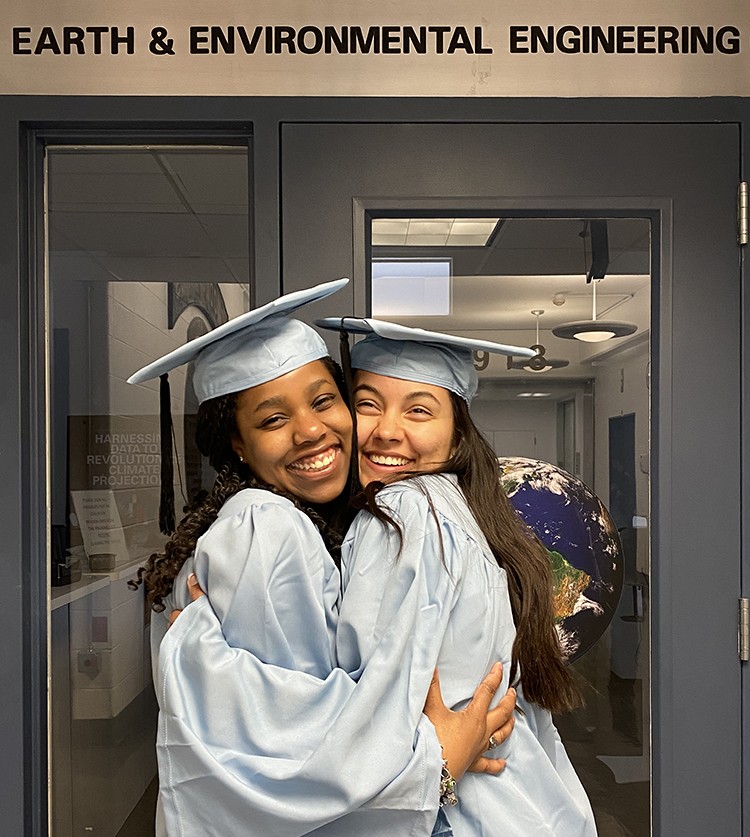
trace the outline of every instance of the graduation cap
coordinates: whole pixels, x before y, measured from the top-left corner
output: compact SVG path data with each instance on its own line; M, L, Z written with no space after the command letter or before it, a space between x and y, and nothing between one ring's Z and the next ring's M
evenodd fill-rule
M533 355L532 349L415 328L370 318L331 317L315 321L320 327L345 333L366 334L365 339L356 343L350 351L351 367L399 379L436 385L455 393L469 404L478 389L478 378L473 362L473 351L488 351L496 354L529 357Z
M286 316L304 305L324 298L338 291L350 281L346 277L284 295L271 302L238 316L181 346L137 371L128 379L128 383L135 384L160 377L161 463L162 498L160 502L159 523L162 533L169 534L174 528L174 510L172 456L172 427L168 372L193 360L193 385L199 404L209 399L237 392L265 383L329 355L328 348L319 334L307 324Z

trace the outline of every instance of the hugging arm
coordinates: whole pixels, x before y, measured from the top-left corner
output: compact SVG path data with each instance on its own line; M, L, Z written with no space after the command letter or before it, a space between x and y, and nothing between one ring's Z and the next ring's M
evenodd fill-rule
M407 607L399 610L379 637L366 666L356 672L358 684L339 667L321 677L280 666L226 643L220 618L205 598L190 605L169 631L161 647L157 688L161 708L158 746L163 805L171 831L187 836L237 833L299 835L318 829L325 835L363 833L392 837L393 833L429 833L437 812L441 751L433 726L421 713L434 662L420 656L408 661L413 612ZM233 631L241 624L242 601L219 587L217 598L221 612L234 614ZM309 550L297 557L299 565L290 576L288 565L284 577L295 578L309 566ZM429 634L440 628L431 609L421 625ZM425 686L419 695L409 695L408 683L412 675ZM209 579L210 599L220 581L215 563ZM284 625L284 620L272 613L267 624ZM256 570L249 563L242 573Z
M499 746L510 734L514 724L515 690L509 689L493 709L489 708L502 679L502 665L497 663L477 689L473 698L465 709L453 712L444 704L439 679L439 671L435 670L428 692L423 711L435 728L443 750L443 755L458 775L465 764L471 772L499 773L505 767L505 760L487 757L484 753L491 737ZM205 595L194 573L189 574L187 584L190 600L194 602ZM169 615L169 624L173 624L182 611L175 609ZM216 630L216 625L211 625L208 631ZM223 644L222 639L217 636L219 644Z
M401 668L409 671L407 679L394 671L391 679L394 687L401 690L403 702L435 697L434 703L429 698L424 711L435 721L441 741L445 742L449 770L458 778L468 768L475 772L498 773L504 763L482 755L474 762L478 751L488 749L490 734L505 741L513 727L514 692L505 693L488 718L476 714L474 732L466 722L478 697L465 689L466 675L460 692L456 692L456 667L483 675L481 659L488 649L471 646L472 627L461 637L455 632L466 627L464 604L464 622L454 622L454 609L483 558L474 542L463 530L439 516L423 492L406 483L386 489L383 501L395 519L401 521L402 538L371 515L358 516L345 542L344 595L337 633L337 654L341 665L355 674L368 668L380 642L395 619L404 625L400 648ZM453 666L449 702L463 708L453 713L444 706L433 668L441 670L443 665ZM499 679L493 686L486 683L477 691L490 688L484 705L495 699L494 692L500 685ZM473 734L480 747L466 747ZM477 610L476 624L482 621L481 610ZM445 638L453 651L444 652Z
M430 829L436 814L441 749L431 724L417 712L417 720L404 718L391 696L380 659L397 655L398 624L385 640L369 674L358 685L341 668L324 667L325 655L334 653L324 615L334 608L322 600L326 580L315 550L324 550L318 535L312 542L289 534L290 525L305 530L310 520L294 511L291 522L277 519L270 532L261 531L259 515L252 514L253 544L245 543L249 517L221 519L196 548L195 573L210 597L189 604L164 637L160 648L156 686L161 710L157 746L160 777L160 795L169 833L183 836L241 834L303 835L380 797L389 827L382 833ZM178 579L175 598L180 607L189 602L184 577ZM274 555L259 550L245 560L256 545L274 544ZM304 636L303 625L320 635Z
M394 834L391 828L429 830L436 815L441 749L427 719L409 730L382 677L383 668L377 655L357 686L342 669L334 669L326 680L263 663L250 653L227 646L220 624L206 597L190 605L167 633L160 654L158 688L161 709L158 744L163 805L170 830L183 835L249 833L299 836L370 803L374 795L389 827L381 831L369 828L365 834ZM382 642L383 655L390 656L391 636Z

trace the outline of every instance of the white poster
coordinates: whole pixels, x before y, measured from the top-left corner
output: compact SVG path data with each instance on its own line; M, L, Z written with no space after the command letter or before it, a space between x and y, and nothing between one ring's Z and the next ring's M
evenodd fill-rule
M71 491L75 512L86 552L89 559L91 571L109 570L127 561L129 556L122 524L113 491L106 489L101 490L79 490Z

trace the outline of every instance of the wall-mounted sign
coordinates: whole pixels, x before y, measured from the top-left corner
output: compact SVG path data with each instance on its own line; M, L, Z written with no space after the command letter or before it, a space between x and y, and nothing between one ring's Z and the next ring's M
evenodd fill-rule
M376 4L366 0L329 0L324 5L310 0L257 0L251 5L222 0L207 4L189 0L179 4L132 0L127 4L94 6L86 0L54 4L40 0L6 0L0 12L0 94L39 94L390 96L679 96L748 95L750 91L750 5L740 0L639 0L627 2L576 0L563 4L550 0L530 4L521 0L472 0L460 4L452 0L389 0Z

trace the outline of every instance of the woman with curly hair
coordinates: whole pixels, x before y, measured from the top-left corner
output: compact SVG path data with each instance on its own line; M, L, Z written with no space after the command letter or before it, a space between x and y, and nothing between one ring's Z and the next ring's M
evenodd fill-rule
M162 552L151 557L140 575L146 586L148 602L158 613L187 603L184 584L174 583L195 571L208 589L228 640L240 647L247 646L282 665L320 676L328 674L334 665L332 613L339 594L339 576L334 558L340 546L351 453L351 418L342 394L341 374L319 335L306 324L283 315L314 299L323 298L346 284L343 279L280 299L243 315L184 345L131 376L131 384L149 380L193 359L193 384L199 403L195 442L217 473L212 489L197 496ZM158 644L166 629L166 616L154 620L154 638ZM283 601L291 578L296 582L293 608Z
M193 383L199 402L196 443L218 473L212 489L196 499L161 553L152 556L141 574L151 607L165 615L152 621L152 644L159 663L155 680L160 707L158 742L160 789L159 834L298 834L368 803L393 813L398 823L435 822L435 811L424 799L441 784L442 753L431 722L422 718L407 751L391 752L389 736L402 734L403 723L387 700L387 684L376 684L349 723L338 718L356 683L336 664L335 632L340 581L337 563L347 506L353 428L339 372L319 335L305 323L283 316L306 302L322 298L346 283L342 280L284 297L239 317L161 358L130 377L131 384L149 380L194 359ZM219 658L195 655L178 684L183 708L175 713L165 695L170 663L159 650L181 634L180 619L165 638L167 612L189 604L187 580L193 573L207 592L224 641L264 663L264 681L244 681L234 702L224 690ZM343 778L328 758L316 775L314 796L294 772L306 753L303 737L324 734L335 721L343 740L350 736L371 753L380 749L379 757L360 765L356 776ZM484 748L487 735L505 720L506 709L486 717L481 700L465 726L454 716L445 755L459 776ZM241 787L227 788L221 773L237 762L250 765L259 782L252 794L253 822L237 825L232 816ZM305 731L294 724L295 715L306 702L314 702L316 684L326 680L329 700L317 717L318 729ZM222 711L207 713L199 697L206 689L222 700ZM303 684L290 704L286 686L293 675ZM205 755L218 740L230 742L222 754ZM250 741L244 730L250 715ZM288 830L277 828L282 819Z

